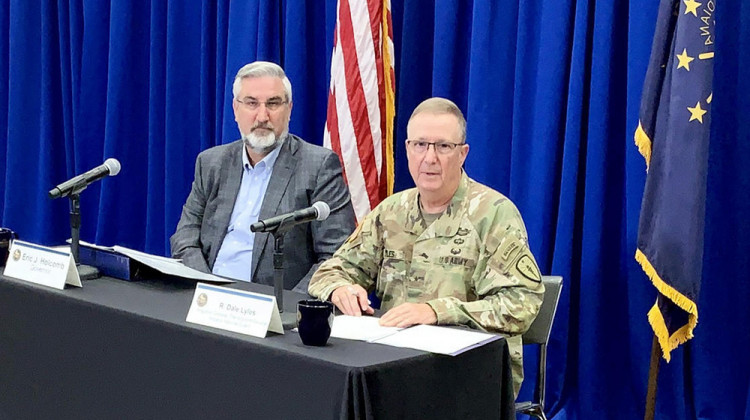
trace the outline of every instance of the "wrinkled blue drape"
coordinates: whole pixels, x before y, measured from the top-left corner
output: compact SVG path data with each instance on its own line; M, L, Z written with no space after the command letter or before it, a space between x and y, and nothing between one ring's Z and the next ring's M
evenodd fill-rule
M548 411L558 419L642 419L652 333L645 317L657 294L633 259L646 166L632 140L656 16L657 1L529 0L519 1L411 0L393 2L397 84L396 157L396 191L413 185L407 171L403 142L411 109L428 96L439 95L455 100L467 115L470 151L465 170L472 176L511 197L524 215L532 248L544 272L565 276L563 295L549 350ZM114 156L122 162L122 173L91 186L82 196L82 239L106 245L119 244L164 255L192 181L194 158L203 149L238 138L230 103L233 75L241 65L260 58L283 64L294 86L294 106L290 130L313 143L322 143L336 1L280 1L12 0L0 3L0 222L34 243L57 244L69 236L68 202L46 199L49 188ZM676 352L670 365L662 364L657 405L657 419L750 419L750 360L741 354L750 346L750 307L749 261L745 250L750 249L750 168L750 82L743 74L750 66L750 3L721 1L717 10L715 76L706 217L704 276L696 337ZM523 399L532 393L534 352L529 350Z

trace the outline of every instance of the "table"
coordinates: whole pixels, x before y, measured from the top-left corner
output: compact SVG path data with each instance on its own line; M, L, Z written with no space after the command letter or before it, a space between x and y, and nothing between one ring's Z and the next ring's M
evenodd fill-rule
M459 419L514 418L512 385L506 341L498 340L455 357L431 354L420 351L332 338L326 348L302 346L297 334L291 331L261 339L187 323L185 319L194 292L194 283L174 280L130 282L106 277L84 282L84 288L71 288L61 291L0 276L0 419L55 418L151 418L356 419L455 418ZM232 287L273 295L271 287L243 283ZM285 291L284 303L289 312L303 295Z

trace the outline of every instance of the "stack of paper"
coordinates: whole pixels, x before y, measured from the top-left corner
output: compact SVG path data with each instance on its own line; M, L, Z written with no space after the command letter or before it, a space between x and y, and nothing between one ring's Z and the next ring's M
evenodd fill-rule
M346 315L339 315L334 318L331 335L333 337L371 342L396 333L403 329L395 327L384 327L379 325L379 318L371 316L360 316L358 317Z
M335 316L331 336L340 338L358 340L398 347L409 348L454 356L498 339L498 335L460 328L447 327L428 325L419 325L408 328L384 327L379 325L379 318L370 316L363 316L357 317L345 315Z

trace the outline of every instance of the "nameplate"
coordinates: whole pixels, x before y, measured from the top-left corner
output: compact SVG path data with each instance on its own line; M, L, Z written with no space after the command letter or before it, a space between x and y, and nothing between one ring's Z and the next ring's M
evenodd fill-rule
M66 284L82 287L81 281L74 261L70 252L66 250L55 249L17 240L14 240L9 250L9 255L3 275L18 279L58 289L63 290Z
M284 334L283 328L275 297L261 294L201 283L197 283L193 299L186 320L189 322L230 331L262 338L266 337L268 331Z

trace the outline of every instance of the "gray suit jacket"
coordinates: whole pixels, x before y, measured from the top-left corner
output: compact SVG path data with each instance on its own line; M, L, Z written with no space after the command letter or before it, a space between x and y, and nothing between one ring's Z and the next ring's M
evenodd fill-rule
M284 236L284 288L306 293L308 281L321 262L330 257L355 229L355 217L348 190L344 183L339 159L332 151L308 143L289 134L282 145L261 206L259 220L305 208L317 201L326 202L332 210L328 219L296 226ZM173 258L182 258L184 265L210 273L227 231L241 182L243 142L239 140L229 144L213 147L200 153L196 161L194 180L175 233L170 239ZM273 236L267 233L255 233L252 267L252 282L273 285Z

